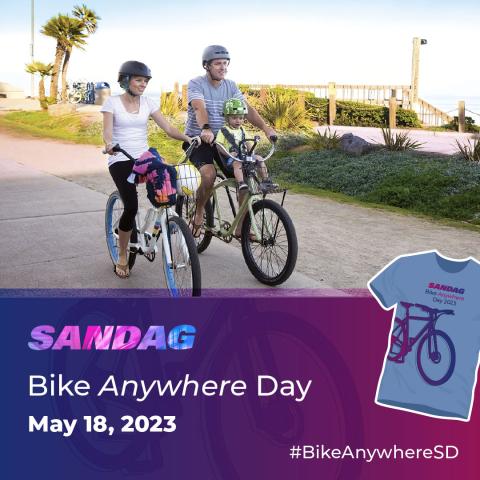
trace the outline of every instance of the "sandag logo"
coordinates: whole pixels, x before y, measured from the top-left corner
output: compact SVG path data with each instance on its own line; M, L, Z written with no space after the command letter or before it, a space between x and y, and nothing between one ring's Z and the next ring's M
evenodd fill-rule
M111 325L105 326L93 325L87 326L83 335L79 325L64 326L57 336L53 325L39 325L31 331L32 341L28 342L29 348L33 350L60 350L64 349L77 350L146 350L150 349L161 350L184 350L193 348L196 332L195 326L189 325L179 325L174 327L167 333L164 326L149 326L145 333L137 326L125 325Z
M442 284L433 282L429 282L428 288L438 290L444 291L452 293L464 294L465 290L464 288L460 288Z

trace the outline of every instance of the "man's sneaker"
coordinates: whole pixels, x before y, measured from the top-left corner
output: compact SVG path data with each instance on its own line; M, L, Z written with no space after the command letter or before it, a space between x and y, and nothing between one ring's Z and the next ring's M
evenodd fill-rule
M240 191L248 189L248 185L244 182L238 182L238 190Z
M272 191L277 189L278 188L278 184L274 183L270 177L269 177L265 179L260 183L260 186L263 191Z

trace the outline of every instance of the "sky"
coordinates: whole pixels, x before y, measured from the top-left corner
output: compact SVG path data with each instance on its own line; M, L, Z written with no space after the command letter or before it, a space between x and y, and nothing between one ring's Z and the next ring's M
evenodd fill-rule
M449 0L424 1L365 0L359 3L349 0L326 1L322 0L276 0L229 2L213 0L141 1L113 1L84 0L101 18L97 32L89 38L85 51L74 49L69 70L69 80L108 81L116 90L116 76L121 62L134 59L145 62L152 70L153 78L149 88L153 92L172 89L174 82L187 83L189 79L202 74L201 57L203 48L210 44L223 44L229 49L232 59L227 76L239 83L296 84L325 84L332 81L349 84L381 84L410 85L412 38L418 37L427 39L428 43L420 48L420 97L447 95L460 99L470 96L480 96L480 65L474 55L478 41L478 26L480 18L480 2L476 0L458 0L455 4ZM24 72L24 65L30 62L30 48L31 0L3 3L0 21L0 82L8 82L30 91L30 76ZM69 13L79 1L43 1L35 0L35 59L47 63L54 60L55 41L38 33L41 27L50 17L60 13Z

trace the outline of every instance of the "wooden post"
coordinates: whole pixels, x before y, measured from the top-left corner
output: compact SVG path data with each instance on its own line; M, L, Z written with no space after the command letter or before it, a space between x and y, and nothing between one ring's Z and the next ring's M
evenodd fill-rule
M303 92L299 92L298 99L298 101L297 99L299 105L302 110L305 110L305 93Z
M328 109L328 123L329 125L333 125L336 117L336 87L335 82L329 82L328 87L329 102Z
M188 105L187 86L188 85L184 84L182 85L182 89L181 106L182 110L187 110Z
M261 104L262 103L264 103L267 97L267 89L264 87L263 86L260 90L259 96Z
M427 40L416 37L413 40L412 61L411 84L411 92L410 101L413 107L418 101L419 96L419 72L420 50L420 46L427 44Z
M407 89L403 89L402 92L402 108L406 109L410 109L409 94L409 90Z
M459 133L464 133L465 131L465 101L459 101L458 104L458 129Z
M396 90L392 88L391 93L389 100L389 128L391 129L395 129L396 127L396 115L397 107Z

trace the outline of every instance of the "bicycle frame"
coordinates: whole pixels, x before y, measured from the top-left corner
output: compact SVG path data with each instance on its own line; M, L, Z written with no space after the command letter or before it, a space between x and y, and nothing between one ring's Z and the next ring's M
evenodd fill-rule
M240 206L237 212L233 209L234 219L229 229L224 228L219 204L217 194L217 189L224 188L228 189L230 187L235 188L235 179L225 179L215 186L213 190L212 195L215 207L215 219L218 219L219 224L217 229L216 226L210 227L206 226L206 229L211 231L217 236L227 237L232 235L248 210L252 222L252 226L256 239L260 239L261 237L260 231L256 222L253 210L253 204L262 198L262 195L258 194L253 194L247 193L246 197Z
M261 193L250 193L255 190L254 177L251 173L246 179L249 187L248 193L236 213L229 191L230 187L235 188L236 184L235 180L230 178L223 180L214 187L212 194L216 213L215 217L219 223L217 230L215 226L211 227L206 226L206 229L211 231L214 235L222 237L229 237L233 235L237 227L248 210L254 235L257 240L261 240L262 236L256 221L253 209L254 203L262 199L265 195ZM217 192L219 188L226 188L228 197L234 219L229 229L224 229L220 209L220 205L218 201ZM245 155L237 159L250 168L254 168L256 161L254 157L255 148L260 138L256 136L254 139L245 139L240 143L245 145ZM268 160L273 155L275 148L273 143L270 152L265 156L264 161ZM229 153L221 144L215 143L227 156ZM248 142L253 142L253 144L249 149L247 146ZM273 232L268 231L269 236L273 234ZM269 225L265 225L268 230Z
M161 236L167 263L172 264L171 250L171 246L166 233L163 232L168 232L167 227L169 216L178 216L174 210L170 207L167 208L163 207L156 208L150 207L147 211L143 225L139 228L137 225L138 232L137 239L137 243L133 243L129 242L129 248L137 249L137 252L142 255L147 255L158 252L157 244L160 237ZM148 230L148 227L156 223L160 223L160 230L158 235L154 238ZM152 222L147 222L147 219L150 217L149 212L156 212ZM187 255L188 252L187 247L182 237L182 248Z
M426 317L424 316L410 315L410 311L411 305L408 306L404 305L406 309L405 319L397 320L398 325L394 328L393 333L399 328L404 330L405 346L406 347L405 354L411 351L413 346L425 335L433 336L432 333L435 329L436 323L441 316L447 313L446 311L430 312L425 312L429 315ZM409 330L410 324L410 320L424 321L428 323L413 337L410 337Z

